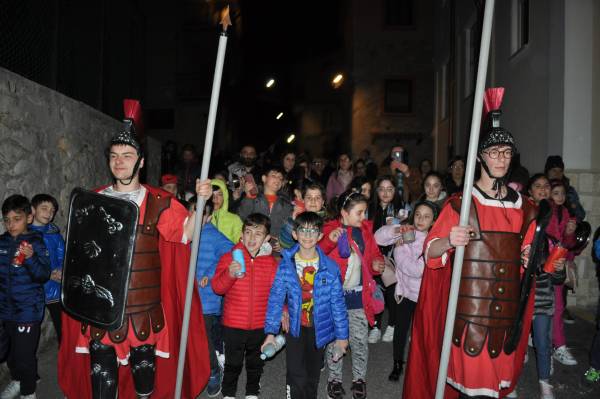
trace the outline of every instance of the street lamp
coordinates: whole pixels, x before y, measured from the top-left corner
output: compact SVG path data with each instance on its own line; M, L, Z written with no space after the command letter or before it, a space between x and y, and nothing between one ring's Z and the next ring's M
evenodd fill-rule
M288 144L291 144L295 139L295 134L293 133L291 133L287 139L288 140L286 140Z
M266 88L270 88L274 86L275 82L275 79L273 78L269 78L266 83L265 86Z
M343 83L344 79L344 75L341 73L337 73L339 74L336 74L332 81L332 85L334 88L335 89L339 88Z
M277 120L281 119L283 117L284 113L282 112L280 112L276 117Z

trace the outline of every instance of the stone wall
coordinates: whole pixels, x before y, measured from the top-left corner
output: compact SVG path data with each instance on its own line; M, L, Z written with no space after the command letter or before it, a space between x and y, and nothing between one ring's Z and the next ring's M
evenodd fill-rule
M570 170L565 173L569 178L572 186L577 190L582 204L586 212L586 220L592 225L592 234L600 225L600 170ZM573 295L573 300L569 299L569 306L574 305L580 307L595 306L598 302L599 289L596 274L596 266L591 259L592 242L586 249L576 260L577 268L578 284Z
M110 181L104 150L111 136L121 126L120 122L88 106L4 69L0 69L0 200L4 200L7 196L18 193L30 198L37 193L48 193L56 197L59 203L59 210L55 222L64 231L70 192L75 187L93 188ZM160 166L160 145L154 140L148 143L150 153L146 161L148 181L155 184L158 179ZM47 316L42 331L40 349L54 341L54 332ZM7 379L5 365L0 368L0 381ZM5 231L2 225L0 232Z

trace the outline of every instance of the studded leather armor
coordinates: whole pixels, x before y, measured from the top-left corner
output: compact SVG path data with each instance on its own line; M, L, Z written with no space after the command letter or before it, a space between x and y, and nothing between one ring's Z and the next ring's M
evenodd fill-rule
M151 328L154 333L160 332L165 327L165 322L161 304L161 266L158 245L159 234L156 227L161 213L170 206L170 198L148 193L145 215L143 224L139 225L136 234L135 247L129 283L125 312L126 316L123 323L118 329L108 332L111 341L115 343L122 343L127 337L130 322L136 337L141 341L145 341L149 336ZM91 339L99 340L104 337L106 331L90 325ZM82 323L82 332L86 331L87 325Z
M521 244L528 227L538 211L530 202L523 200L523 223L520 233L489 231L481 231L476 208L472 202L469 223L474 229L465 250L453 336L453 345L460 346L462 341L465 354L472 356L479 355L487 339L487 349L491 359L498 356L510 334L511 329L515 324L519 302L520 290ZM461 198L451 199L451 205L455 211L460 212Z

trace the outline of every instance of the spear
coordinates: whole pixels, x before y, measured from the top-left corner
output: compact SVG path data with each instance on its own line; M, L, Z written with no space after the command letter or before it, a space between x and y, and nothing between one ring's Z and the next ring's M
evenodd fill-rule
M194 291L195 272L196 268L199 244L202 231L202 225L201 221L206 201L206 200L198 196L196 206L194 230L188 274L183 321L178 360L175 395L175 399L179 399L181 395L183 375L187 346L192 298ZM227 41L227 28L232 24L229 15L229 7L227 7L221 20L222 30L220 34L211 96L205 140L200 179L204 180L208 178L215 123L219 97L223 67L225 57Z
M489 51L494 8L494 0L486 0L484 14L476 84L471 124L469 146L459 222L460 226L467 226L469 217L476 159L480 130L484 91L488 66ZM455 251L450 291L447 310L444 335L436 388L436 399L443 399L444 395L451 347L451 341L455 320L458 295L465 247L459 245Z

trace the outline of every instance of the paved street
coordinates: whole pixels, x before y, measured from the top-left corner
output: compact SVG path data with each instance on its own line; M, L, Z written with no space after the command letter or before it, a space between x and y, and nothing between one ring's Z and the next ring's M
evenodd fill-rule
M574 312L578 316L575 324L566 326L566 332L569 345L580 365L569 367L555 363L555 372L553 381L556 391L556 398L582 399L600 398L600 383L592 388L582 383L582 376L588 365L588 348L591 342L593 332L592 317L590 312ZM391 365L391 356L392 346L388 343L380 343L370 346L370 355L368 377L368 389L369 397L381 399L397 398L401 395L402 383L392 383L387 380ZM39 370L42 378L39 384L38 399L56 399L63 398L56 382L56 350L53 346L40 354L40 363ZM274 359L267 363L262 381L263 390L261 397L265 399L278 398L285 398L285 357L282 352ZM519 397L528 399L537 398L539 394L535 368L534 351L530 349L529 354L531 359L526 366L518 387ZM347 392L346 398L351 397L349 393L351 374L350 362L346 361L344 365L344 385ZM321 383L319 399L326 398L325 386L327 375L325 370L321 376ZM243 388L245 380L242 376L239 387ZM237 398L243 398L241 388ZM207 398L207 394L202 394L200 398Z

